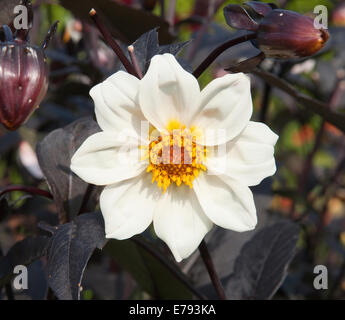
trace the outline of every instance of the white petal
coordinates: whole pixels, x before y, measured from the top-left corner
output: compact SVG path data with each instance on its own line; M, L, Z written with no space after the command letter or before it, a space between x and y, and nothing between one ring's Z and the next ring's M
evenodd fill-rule
M198 247L203 238L212 227L212 223L205 215L197 199L193 190L186 186L177 187L174 185L170 185L163 197L157 204L153 219L155 231L158 237L162 239L167 244L178 262L185 258L189 257Z
M146 230L147 227L151 224L155 205L158 199L161 195L161 191L157 187L157 186L151 183L149 175L144 173L138 177L107 186L101 194L100 199L100 207L104 218L106 237L121 240L129 238Z
M134 177L140 174L148 165L147 161L140 161L141 153L139 147L139 143L136 138L129 136L119 136L111 132L99 132L87 138L71 159L71 170L86 182L97 185L106 185Z
M134 131L140 134L140 129L141 121L146 121L137 102L137 97L139 86L139 79L123 71L119 71L108 78L103 82L97 85L91 89L90 94L95 103L95 112L98 123L103 131L114 131L119 132L125 129L131 128Z
M210 153L208 160L207 167L211 173L220 174L224 174L234 179L240 181L243 185L252 186L259 184L265 178L273 175L276 171L276 166L274 156L274 147L277 141L278 137L269 127L262 123L256 122L249 122L248 126L243 130L241 134L231 141L226 144L225 154L217 155Z
M248 77L241 72L236 74L229 74L214 80L210 83L202 90L198 110L193 119L191 124L204 131L204 145L218 145L230 140L237 136L247 125L252 114L253 108L250 87L250 81Z
M196 109L196 102L200 94L200 89L196 78L191 74L184 70L171 54L165 54L163 55L157 55L152 58L150 66L145 76L140 82L139 98L140 106L144 115L158 130L163 131L171 120L177 120L188 126L190 118Z
M204 174L202 174L194 180L193 185L194 189L202 208L207 216L217 225L224 228L240 232L252 230L257 225L256 209L252 193L249 188L243 185L239 182L233 180L226 177L219 178L221 177Z

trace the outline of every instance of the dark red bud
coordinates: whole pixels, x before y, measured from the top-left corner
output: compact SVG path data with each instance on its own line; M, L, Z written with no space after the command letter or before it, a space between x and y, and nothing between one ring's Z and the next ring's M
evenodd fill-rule
M280 10L276 9L267 14L260 23L257 33L257 43L260 50L265 53L266 57L279 58L288 58L305 57L313 55L321 49L327 41L329 37L327 30L315 28L313 19L295 12L286 10Z
M256 31L259 27L259 25L257 21L252 16L252 12L243 6L231 4L224 8L224 16L228 25L236 29L242 29L250 31Z
M262 16L265 16L274 9L277 9L277 7L275 4L271 3L266 3L255 1L252 1L244 3L244 5L249 7L253 10L258 14Z
M43 49L35 47L22 43L8 42L0 43L0 121L8 130L15 130L25 121L38 106L44 97L48 87L48 69Z
M277 8L276 5L269 3L264 3L255 1L251 1L243 4L244 5L231 4L223 8L224 14L227 24L236 29L242 29L250 31L256 31L262 18L268 14L273 10Z

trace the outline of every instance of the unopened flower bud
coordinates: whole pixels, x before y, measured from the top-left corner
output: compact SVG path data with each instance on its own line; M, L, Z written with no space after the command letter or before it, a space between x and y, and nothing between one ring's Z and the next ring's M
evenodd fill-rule
M8 130L15 130L27 119L42 100L46 93L48 86L48 69L45 56L43 50L26 44L11 42L13 43L0 43L0 121Z
M42 101L48 89L48 68L44 52L57 29L58 21L52 25L41 47L37 47L29 45L29 31L32 25L33 17L32 8L30 0L21 0L21 3L27 7L29 16L29 28L12 31L10 26L4 24L0 28L0 121L8 130L14 130L24 123L35 109Z
M278 9L273 5L269 4L252 1L241 5L230 5L224 8L224 14L228 24L237 29L242 29L255 32L257 35L254 44L264 53L266 57L279 58L284 58L286 59L311 56L320 50L328 40L330 34L324 29L319 29L315 28L313 19L293 11Z
M314 26L314 20L308 17L292 11L276 9L278 10L273 10L260 22L257 34L257 43L260 50L265 53L266 57L281 58L294 58L311 56L320 50L328 40L329 36L328 32L323 29L316 29Z

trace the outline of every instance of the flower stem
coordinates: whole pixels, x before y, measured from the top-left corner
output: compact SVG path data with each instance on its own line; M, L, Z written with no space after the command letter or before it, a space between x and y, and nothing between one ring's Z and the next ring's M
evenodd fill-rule
M210 255L206 244L204 240L203 239L201 243L199 246L199 250L202 258L204 262L210 277L216 291L218 295L221 300L227 300L226 295L223 287L220 281L214 266L212 259Z
M97 13L95 9L91 9L89 13L89 14L92 19L104 38L105 42L111 47L122 63L127 71L129 73L139 78L133 66L126 56L121 48L118 44L112 37L109 31L108 31L103 23L97 14Z
M16 185L12 185L14 186L10 186L6 187L0 191L0 197L5 194L9 192L20 191L28 193L45 197L51 199L53 199L53 197L51 193L47 191L38 188L32 187L22 186Z
M239 37L231 39L228 41L224 43L211 52L209 55L199 66L193 73L193 74L196 78L200 77L203 72L215 61L217 57L221 55L224 51L236 45L247 41L256 38L256 33L249 33Z
M271 97L272 87L267 83L265 83L264 86L264 91L260 109L260 112L259 121L265 123L267 119L266 120L269 107L270 97Z
M138 75L139 79L141 79L143 78L143 74L140 68L139 63L137 57L135 53L135 50L133 45L132 45L128 47L128 50L132 63L133 66L136 71L137 75Z

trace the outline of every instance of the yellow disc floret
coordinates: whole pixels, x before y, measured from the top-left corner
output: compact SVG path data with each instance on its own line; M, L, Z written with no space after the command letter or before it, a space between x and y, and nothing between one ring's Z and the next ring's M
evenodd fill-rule
M205 162L207 152L207 148L197 143L197 137L193 134L193 130L189 130L174 120L167 127L167 133L162 133L151 141L147 149L146 156L150 161L146 171L152 173L152 184L156 181L159 188L165 192L169 185L174 183L178 186L183 184L188 185L191 189L193 186L193 181L199 174L200 170L206 171Z

